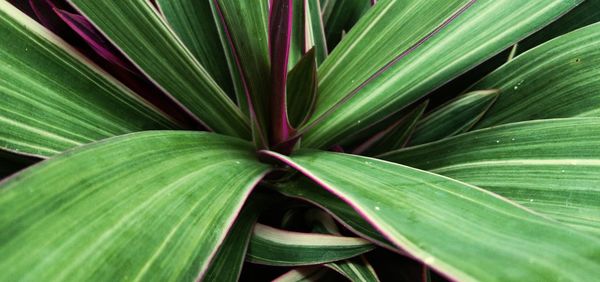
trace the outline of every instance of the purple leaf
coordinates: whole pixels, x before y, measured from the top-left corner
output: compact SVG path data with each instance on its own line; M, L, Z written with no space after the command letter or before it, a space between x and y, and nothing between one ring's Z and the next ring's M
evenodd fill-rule
M275 145L287 141L293 131L288 120L286 106L286 89L288 62L292 30L292 0L273 0L269 17L269 44L271 64L271 80L272 90L270 102L272 111L271 113L272 131L271 140Z
M119 54L119 51L115 50L107 40L105 40L101 33L95 29L91 23L83 16L65 11L54 7L54 10L59 17L79 35L83 38L96 53L108 61L134 73L134 67Z
M57 1L47 0L29 0L28 2L38 21L44 26L62 37L65 33L70 35L71 31L69 27L55 14L54 9L58 8L66 10L66 9L70 8L67 4L62 1L56 0Z

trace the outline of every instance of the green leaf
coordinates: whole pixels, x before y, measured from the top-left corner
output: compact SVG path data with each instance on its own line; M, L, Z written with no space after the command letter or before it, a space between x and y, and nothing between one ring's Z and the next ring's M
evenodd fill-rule
M249 106L248 95L243 75L242 75L236 51L233 47L228 29L226 27L219 8L216 1L210 1L210 6L216 28L218 32L222 47L230 73L230 76L236 96L238 106L245 115L252 118L251 110Z
M177 126L155 108L143 101L121 84L107 74L66 43L5 1L1 1L0 6L0 50L0 130L0 148L23 154L41 157L47 157L76 146L109 137L144 130L177 128Z
M226 58L217 27L211 9L210 1L182 0L177 1L161 0L156 1L162 14L168 23L187 48L221 88L231 97L235 98L232 82Z
M365 14L371 7L371 0L321 0L328 3L327 5L323 10L323 18L326 38L328 43L332 49L339 43L343 36L343 34L348 32Z
M384 159L428 170L479 186L499 194L564 223L600 234L600 156L600 118L574 118L569 119L543 120L509 124L459 135L448 139L382 155Z
M486 59L515 43L524 36L542 27L577 5L580 1L548 0L531 1L513 0L483 1L466 0L456 1L437 0L431 1L412 0L408 1L380 1L362 18L319 68L319 94L314 115L302 131L306 131L303 141L305 147L325 147L340 137L376 122L410 104Z
M373 268L365 258L363 255L348 259L323 265L339 273L351 281L379 281L379 279ZM306 212L306 216L308 220L310 220L313 225L313 231L328 234L341 235L334 220L331 216L322 210L313 209Z
M519 42L517 50L519 54L524 52L554 38L580 28L600 21L600 0L585 0L579 5L557 20L534 34Z
M414 104L397 112L387 117L383 120L362 129L356 132L349 133L348 135L343 137L339 143L344 148L356 148L365 143L367 139L376 138L373 136L379 135L383 135L391 130L395 129L398 126L402 126L406 120L407 116L409 116L414 110L423 104Z
M289 73L287 80L287 113L291 125L296 128L306 121L312 111L317 93L317 72L315 56L315 50L311 49L298 63Z
M292 18L292 30L288 61L288 70L292 70L293 67L299 62L303 55L308 49L306 48L305 39L305 0L292 0L292 9L293 13Z
M285 273L279 277L273 280L273 282L311 282L324 281L324 279L330 271L326 268L318 266L309 266L307 267L301 267L293 269Z
M2 183L0 192L0 281L26 280L77 281L104 280L191 280L201 277L251 190L268 170L268 166L258 162L251 144L241 140L211 133L176 131L153 131L120 136L75 149L32 167Z
M235 136L247 138L250 134L248 120L198 62L157 12L150 1L140 0L126 1L116 0L98 1L72 0L71 2L140 68L145 74L164 90L178 101L209 128L217 132Z
M258 126L255 129L255 138L259 134L265 134L270 123L268 122L269 114L268 108L269 102L268 98L272 88L269 83L270 73L270 65L268 39L268 25L269 1L211 0L216 9L216 15L221 21L221 26L227 34L228 43L233 55L229 58L238 68L239 80L243 81L244 93L249 96Z
M305 215L305 219L308 224L312 226L312 231L317 233L337 235L341 235L338 227L337 226L333 217L324 211L320 209L313 208L306 211Z
M316 184L303 177L290 181L277 184L274 188L279 192L286 196L301 199L309 202L325 210L333 216L348 229L362 237L367 239L372 242L387 249L398 252L397 248L384 237L379 232L373 228L371 224L364 219L354 210L343 201L317 186Z
M239 280L240 275L253 229L262 207L269 203L259 194L253 194L248 200L225 239L220 247L203 278L206 281L229 281L234 282Z
M372 250L375 247L369 242L360 238L347 237L312 233L304 233L288 231L274 228L258 223L255 227L250 243L246 260L250 262L270 265L283 266L290 266L320 264L350 258Z
M390 125L389 127L373 136L352 152L355 154L372 155L397 149L404 147L412 135L418 122L428 105L429 101L427 99L426 101L418 105L399 120Z
M499 94L499 90L483 90L468 93L460 96L446 103L433 111L420 121L410 139L409 146L412 146L438 140L464 132L471 128L483 115L495 101Z
M592 280L600 274L600 239L579 233L531 212L494 194L473 186L431 173L371 158L328 152L305 150L288 157L272 152L262 152L286 163L309 177L350 205L395 245L453 280L468 281L505 281Z
M377 276L372 267L362 255L354 258L329 263L324 265L325 266L339 273L352 281L379 281ZM287 223L291 221L295 221L297 217L303 217L301 221L305 221L310 226L312 226L312 232L320 233L324 234L341 235L333 217L324 211L314 208L311 209L306 210L302 210L306 212L299 213L297 208L290 210L286 219Z
M305 0L305 14L306 24L305 37L306 35L305 44L309 49L313 45L316 51L316 55L317 65L319 65L324 61L328 54L327 43L325 36L324 26L322 18L322 14L320 6L320 0Z
M536 119L556 118L580 116L600 116L600 82L598 78L600 70L597 66L600 62L600 22L559 37L523 54L496 70L474 85L471 89L499 89L501 93L497 100L480 121L476 124L474 128L483 128L499 124Z
M337 272L352 281L374 282L378 282L379 279L373 268L363 256L360 256L355 258L328 264L323 265Z

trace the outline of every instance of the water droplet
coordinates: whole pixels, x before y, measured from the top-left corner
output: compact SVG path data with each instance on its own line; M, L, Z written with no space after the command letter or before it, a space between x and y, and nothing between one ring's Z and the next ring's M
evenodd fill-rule
M241 164L241 162L239 161L234 162L237 164Z
M375 206L375 210L379 211L380 209L380 207L379 206Z
M365 161L366 166L367 165L371 165L373 163L369 161Z
M534 202L534 199L530 199L529 202Z
M496 143L500 143L500 140L496 140Z
M514 90L517 90L518 88L518 86L514 86Z
M515 141L517 139L515 138L511 138L512 141Z
M561 170L562 173L566 172L564 171L566 170Z
M358 120L357 123L360 124L361 122L361 120Z

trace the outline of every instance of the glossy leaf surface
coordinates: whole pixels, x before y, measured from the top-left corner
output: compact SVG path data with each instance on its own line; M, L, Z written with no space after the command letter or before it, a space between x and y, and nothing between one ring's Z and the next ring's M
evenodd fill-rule
M234 282L239 280L241 272L254 226L257 220L262 207L269 203L264 198L259 195L253 194L248 200L232 226L210 265L203 278L206 281L211 281Z
M220 25L232 54L229 58L237 68L236 73L241 77L233 79L238 81L243 88L248 103L251 108L251 114L255 120L254 138L262 144L266 144L265 135L269 126L269 97L271 92L270 79L270 64L268 38L268 31L269 1L211 0L214 7L215 16L221 21Z
M577 118L534 121L510 124L471 132L440 141L405 149L381 156L386 159L438 173L482 187L506 197L547 216L579 228L600 234L600 156L600 118Z
M231 97L235 97L229 70L227 63L226 58L217 27L211 8L210 1L182 0L175 1L163 0L158 0L157 3L162 14L178 37L184 43L187 48L221 88Z
M235 136L248 138L250 134L249 122L232 100L228 97L176 35L155 9L149 1L140 0L126 1L116 0L98 1L72 0L71 2L114 43L150 78L167 93L179 102L209 128L217 132Z
M264 153L278 159L298 170L350 205L388 239L412 256L453 279L465 281L488 280L530 280L591 279L599 274L600 258L600 239L580 233L531 212L503 198L474 186L431 173L400 165L375 159L336 153L306 150L289 157L270 152ZM557 269L556 265L567 266Z
M287 94L286 99L287 113L290 123L294 127L298 127L309 117L315 102L317 93L317 72L315 54L315 50L311 49L296 65L290 72L287 81Z
M374 282L380 281L372 266L369 264L363 256L350 259L333 263L327 264L325 266L339 273L351 281Z
M584 0L583 2L563 16L551 24L520 42L517 47L517 53L519 54L524 52L554 38L575 30L600 21L600 0Z
M413 134L418 123L425 111L429 102L425 101L417 106L397 121L388 126L386 129L378 133L373 136L360 146L355 149L352 153L366 155L372 155L397 149L404 147Z
M494 102L500 92L496 90L483 90L481 91L476 91L462 95L441 106L430 113L424 118L419 121L414 132L410 138L409 146L412 146L438 140L464 132L471 128L485 113Z
M265 225L257 224L254 229L253 235L249 246L247 260L256 263L281 266L306 265L318 264L340 260L356 256L371 250L375 247L364 239L358 238L329 235L314 233L305 233L295 232L278 229Z
M178 128L175 124L147 103L141 100L122 85L84 57L71 46L3 0L0 5L0 56L0 147L15 152L43 157L48 157L63 151L83 144L118 135L144 130Z
M273 280L273 282L314 282L323 280L327 275L329 271L325 268L318 266L310 266L306 267L301 267L293 269L287 272Z
M180 131L154 131L121 136L73 150L37 165L3 182L0 191L0 270L0 280L72 280L76 281L97 280L194 280L202 275L253 187L269 169L266 165L257 162L250 143L216 134Z
M324 24L322 17L322 12L320 6L320 0L305 0L305 9L306 29L305 34L306 38L305 43L305 48L308 50L314 46L316 53L317 64L320 65L328 55L327 42L325 38Z
M300 177L291 181L277 185L276 190L286 196L304 200L320 207L329 213L348 229L364 238L388 249L396 251L398 249L384 237L367 221L349 205L340 199L336 197L327 191L321 188L305 177Z
M527 52L517 57L490 74L470 89L499 89L501 93L497 100L480 121L474 127L481 128L507 123L534 119L557 118L580 116L600 116L600 81L598 77L600 73L600 22L559 37Z
M303 141L305 147L327 147L336 139L376 122L410 104L479 63L513 44L530 33L542 27L577 5L580 1L547 0L533 1L509 0L487 1L448 1L444 0L428 1L413 0L409 1L380 1L361 19L319 69L319 93L314 116L305 127L307 131ZM370 34L378 34L374 39Z

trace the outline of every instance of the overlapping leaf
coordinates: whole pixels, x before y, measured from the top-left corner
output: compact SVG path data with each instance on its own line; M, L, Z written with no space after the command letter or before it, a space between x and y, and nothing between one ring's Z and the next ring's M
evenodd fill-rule
M233 86L223 47L211 8L210 1L182 0L174 1L158 0L157 4L168 23L187 48L221 88L231 97L236 97Z
M543 43L554 38L580 28L600 21L600 0L584 0L582 3L554 22L541 30L521 41L516 48L518 54L522 53Z
M325 38L324 23L323 24L322 14L320 6L320 0L305 0L305 7L306 29L305 33L306 38L305 40L306 48L309 49L314 46L316 53L317 65L320 65L328 55L327 42Z
M254 226L258 218L260 212L267 202L267 200L259 194L253 194L248 200L236 220L234 224L229 231L227 236L221 245L204 276L203 279L207 281L229 281L233 282L238 281L246 254Z
M500 124L535 119L571 117L576 116L600 116L600 66L600 22L559 37L520 55L510 62L504 65L474 85L471 89L499 89L501 93L497 100L480 121L476 124L474 128L483 128Z
M474 131L444 140L386 154L383 158L396 162L428 170L473 184L497 193L557 220L600 235L600 146L600 118L575 118L522 122Z
M441 139L461 133L468 130L480 119L493 103L498 96L499 91L495 90L484 90L480 91L476 91L462 95L433 111L420 121L410 139L409 146L412 146Z
M325 268L317 266L310 266L306 267L302 267L293 269L287 272L273 280L273 282L311 282L324 280L328 275L329 271Z
M340 199L334 196L307 179L303 177L286 183L282 183L276 186L277 191L278 191L286 196L301 199L309 202L322 208L335 217L341 223L346 227L362 237L367 238L378 245L397 252L397 248L384 237L353 209Z
M406 144L413 134L416 126L418 122L421 118L429 102L425 101L417 106L400 119L394 122L385 129L375 134L358 147L353 152L354 154L373 155L392 150L401 148L406 145Z
M71 2L138 66L141 70L167 93L178 101L209 128L217 132L246 138L250 136L248 120L189 51L161 17L149 1L142 0L124 1L118 0L96 1L72 0Z
M292 7L293 14L292 19L292 33L291 35L288 66L288 70L291 70L300 59L304 53L307 50L305 44L305 4L305 0L292 0L293 9Z
M257 162L251 144L240 140L215 134L178 131L158 131L125 135L73 150L33 167L2 183L0 193L0 281L25 280L85 281L92 280L193 280L202 275L255 183L268 171L268 166Z
M379 280L373 268L366 260L363 256L358 257L334 263L326 264L325 266L339 273L351 281L374 282L378 282Z
M331 45L332 48L336 46L340 41L344 34L348 32L369 9L371 6L371 0L321 0L323 7L322 14L327 42Z
M545 25L577 5L580 1L545 0L537 1L506 0L490 1L425 1L414 0L410 1L381 1L363 17L322 65L319 74L319 94L314 115L305 128L307 132L303 141L304 147L330 146L333 140L371 124L406 106L492 55L506 48L528 34Z
M297 64L290 72L287 81L286 109L290 124L296 128L308 119L313 109L317 94L317 72L315 56L315 49L311 49Z
M113 78L108 75L66 43L5 1L0 3L0 96L0 148L35 156L47 157L76 146L112 136L144 130L177 128L176 125L153 107L141 100Z
M364 255L363 255L352 258L329 263L324 265L324 266L337 272L352 281L379 281L379 279L373 268ZM309 210L306 215L307 219L309 219L313 225L313 230L321 233L339 235L340 232L332 216L321 210Z
M295 232L278 229L260 224L256 224L250 243L247 258L248 261L262 264L283 266L304 265L320 264L350 258L371 250L375 247L365 239L312 233L307 233Z
M211 0L214 12L220 25L222 36L228 46L231 53L228 59L231 65L236 67L235 73L240 77L233 77L240 89L244 91L246 99L250 101L251 113L255 119L254 138L263 145L267 142L263 140L269 125L268 97L271 90L269 82L270 72L270 67L268 37L268 27L269 1Z
M264 154L278 158L314 180L350 205L392 242L426 264L454 279L465 281L490 280L559 280L563 279L582 280L595 279L600 273L600 239L579 233L533 213L498 196L473 186L431 173L375 159L336 153L304 150L289 157L270 152Z

